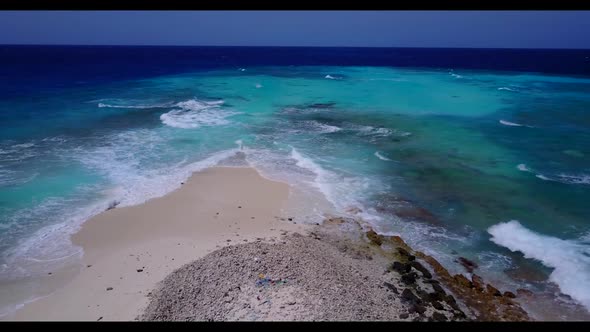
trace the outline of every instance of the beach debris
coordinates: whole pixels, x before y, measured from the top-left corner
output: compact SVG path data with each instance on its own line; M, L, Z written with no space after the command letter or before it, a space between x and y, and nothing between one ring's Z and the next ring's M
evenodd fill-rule
M107 287L106 290L107 291L113 290L113 287Z
M287 217L288 221L292 221L294 219L292 218L288 218Z
M280 278L278 279L267 278L264 274L261 273L258 275L258 279L255 284L256 286L261 287L273 286L286 284L287 283L287 279Z
M139 274L139 272L143 272L143 269L138 269L136 270Z
M238 206L238 208L242 208L242 206Z
M52 275L52 272L49 272L48 275Z
M87 265L87 269L88 268L92 267L92 265Z
M103 318L103 316L102 316L98 318L97 321L101 321Z

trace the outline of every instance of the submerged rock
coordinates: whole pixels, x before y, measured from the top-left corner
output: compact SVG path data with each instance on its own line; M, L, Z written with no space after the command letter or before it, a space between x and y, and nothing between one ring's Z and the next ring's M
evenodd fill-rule
M455 261L461 264L469 273L473 273L474 269L478 268L478 265L474 262L464 257L460 257Z

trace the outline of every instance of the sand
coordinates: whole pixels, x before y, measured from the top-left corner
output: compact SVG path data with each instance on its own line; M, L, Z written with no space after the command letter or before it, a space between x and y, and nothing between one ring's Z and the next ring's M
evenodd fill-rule
M59 289L48 296L26 305L4 320L72 320L103 321L132 320L142 313L148 302L147 295L172 271L221 247L263 239L275 238L285 231L305 232L306 226L287 220L290 216L282 215L282 208L289 199L290 188L287 184L268 180L262 177L252 168L215 167L196 173L177 190L163 197L153 199L141 205L129 207L119 207L106 211L87 221L77 233L72 236L72 242L83 248L84 252L79 273Z

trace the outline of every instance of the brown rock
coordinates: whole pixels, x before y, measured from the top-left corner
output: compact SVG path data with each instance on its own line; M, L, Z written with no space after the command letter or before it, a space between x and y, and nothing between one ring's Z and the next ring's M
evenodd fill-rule
M366 233L366 234L371 243L381 246L382 242L382 236L378 235L376 232L371 229Z
M502 296L501 292L497 289L491 285L489 284L487 284L486 287L487 292L491 295L494 296Z
M529 290L521 288L517 289L517 296L520 297L532 296L535 294Z
M509 291L507 291L503 293L504 297L513 298L517 297L516 296L515 294Z
M484 289L484 284L485 286L483 279L479 276L475 274L473 274L472 277L472 282L473 288L474 288L478 291L482 292Z
M397 246L405 249L407 250L411 249L409 247L401 237L397 236L390 236L389 239L392 242Z
M472 288L473 287L472 282L463 275L462 274L458 274L454 276L453 277L454 281L459 285L462 287L468 288Z
M431 256L426 255L423 259L432 266L436 274L442 278L451 278L451 276L447 270L435 259Z
M398 246L397 250L400 255L403 259L405 259L409 261L413 261L415 260L415 256L411 255L406 249L399 247Z

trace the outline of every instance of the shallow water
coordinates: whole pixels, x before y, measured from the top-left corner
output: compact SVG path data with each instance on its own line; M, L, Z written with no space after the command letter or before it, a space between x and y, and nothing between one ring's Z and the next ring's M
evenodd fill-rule
M480 265L476 272L506 290L528 288L560 302L561 319L588 319L579 308L568 309L568 302L590 306L590 167L590 77L566 75L449 68L362 66L223 65L215 68L175 67L175 71L104 79L78 84L47 85L32 92L28 85L0 101L0 279L11 282L40 275L79 258L81 251L70 244L69 235L85 220L116 201L123 206L136 204L172 191L194 171L220 163L255 166L264 176L293 184L302 193L324 196L333 206L313 205L313 198L299 213L310 221L326 212L346 214L346 209L355 205L363 210L361 216L384 234L400 234L414 247L434 255L455 273L467 273L454 259L464 256ZM245 161L234 155L239 151L245 154Z

